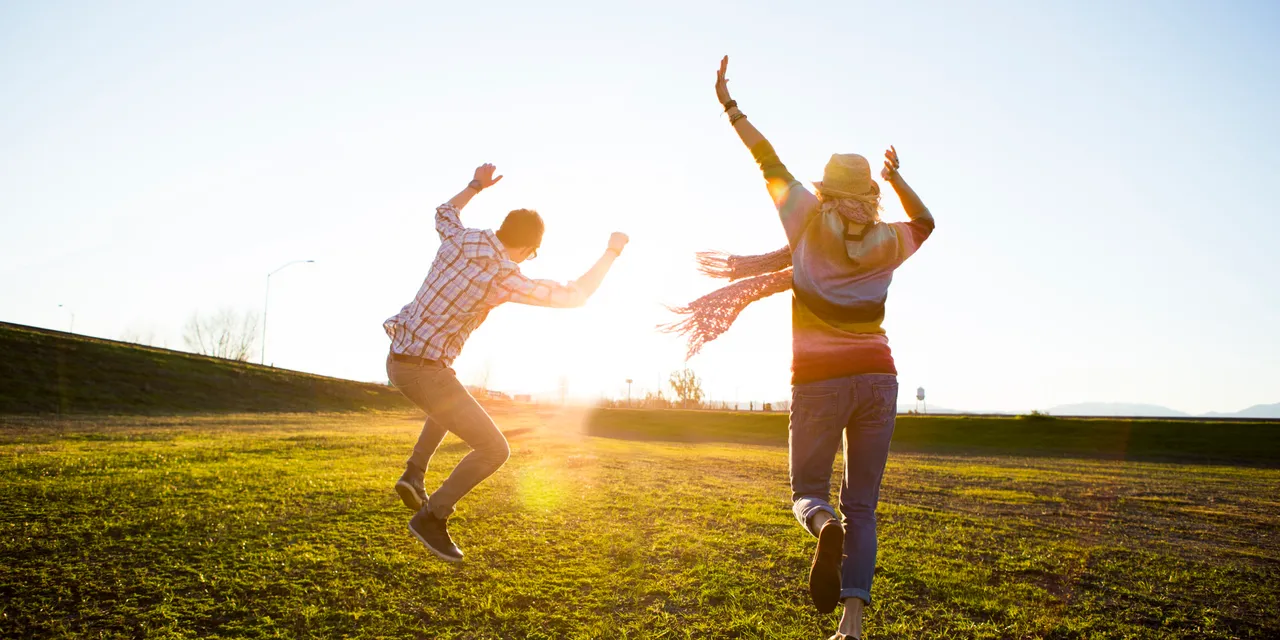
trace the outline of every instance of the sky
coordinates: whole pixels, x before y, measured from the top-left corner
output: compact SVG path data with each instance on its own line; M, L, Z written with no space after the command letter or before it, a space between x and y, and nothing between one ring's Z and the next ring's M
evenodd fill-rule
M692 258L699 249L766 252L786 243L758 170L722 115L712 87L719 58L729 53L730 91L798 178L817 181L830 153L857 152L874 159L895 144L905 176L938 220L933 238L895 275L885 321L905 401L922 385L932 406L1019 411L1085 401L1152 403L1190 412L1227 411L1280 400L1280 293L1276 284L1280 222L1272 191L1280 170L1280 5L1264 2L719 3L690 1L629 3L7 2L0 9L0 320L68 330L106 338L144 336L158 346L183 349L182 326L191 315L225 309L262 313L267 273L293 260L306 260L271 277L266 358L279 367L384 383L385 320L413 297L439 244L433 229L433 208L463 188L479 163L494 162L505 179L462 212L468 226L494 228L511 208L535 207L548 222L543 247L524 273L566 281L581 275L605 248L610 231L627 231L632 243L585 309L556 310L504 305L472 336L456 365L461 380L510 391L553 394L564 377L573 397L642 394L685 365L682 341L653 329L672 317L665 306L689 301L719 284L696 274ZM789 398L789 296L778 295L748 307L731 330L689 362L714 401ZM887 197L885 220L905 218L895 198Z

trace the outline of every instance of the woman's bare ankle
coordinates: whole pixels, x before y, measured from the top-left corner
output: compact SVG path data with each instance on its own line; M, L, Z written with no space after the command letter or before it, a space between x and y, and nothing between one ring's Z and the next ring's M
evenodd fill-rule
M860 639L862 636L862 624L863 612L865 604L860 598L854 597L850 597L843 601L844 606L841 620L838 629L838 633L851 637Z

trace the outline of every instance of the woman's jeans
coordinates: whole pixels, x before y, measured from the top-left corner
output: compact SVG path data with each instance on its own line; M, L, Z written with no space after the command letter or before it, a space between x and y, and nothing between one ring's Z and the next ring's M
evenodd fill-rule
M840 493L840 504L845 532L841 598L857 597L869 603L876 558L876 506L895 422L898 387L896 376L885 374L865 374L794 385L791 409L789 442L791 483L794 514L807 531L813 534L812 517L820 510L836 515L829 502L831 476L835 454L844 435L844 470Z

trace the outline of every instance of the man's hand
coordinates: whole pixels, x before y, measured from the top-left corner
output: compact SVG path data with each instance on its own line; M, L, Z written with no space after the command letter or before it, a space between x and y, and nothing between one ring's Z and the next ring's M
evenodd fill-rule
M478 183L481 189L487 188L495 184L501 180L503 176L498 174L497 178L493 175L496 169L495 165L487 162L476 169L474 175L474 182Z
M885 158L884 166L881 173L881 177L886 181L891 182L899 177L898 170L900 165L896 149L891 145L890 149L885 152Z
M629 243L629 238L626 234L619 232L613 232L610 237L607 250L615 251L619 255L621 255L623 248Z
M715 87L716 95L719 102L723 105L731 100L729 92L727 88L727 80L726 75L728 60L728 55L723 57L717 76Z
M502 179L501 175L494 177L495 166L489 162L477 168L474 173L474 179L460 192L452 198L447 203L459 211L477 194L484 189L494 185Z

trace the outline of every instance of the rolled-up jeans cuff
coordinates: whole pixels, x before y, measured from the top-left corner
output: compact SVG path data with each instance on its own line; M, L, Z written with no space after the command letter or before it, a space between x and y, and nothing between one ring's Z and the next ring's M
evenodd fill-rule
M871 599L870 592L864 589L852 588L845 588L841 590L840 597L841 601L846 599L855 597L863 600L865 604L870 604Z
M422 508L438 518L443 519L448 519L454 513L454 506L440 503L433 504L429 495L427 501Z
M818 532L811 530L811 518L819 511L825 511L830 514L833 518L837 518L835 510L827 500L821 498L809 497L800 497L793 505L793 513L803 528L816 537Z

